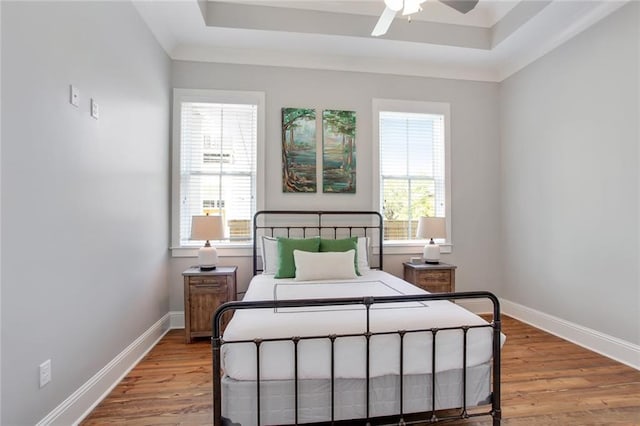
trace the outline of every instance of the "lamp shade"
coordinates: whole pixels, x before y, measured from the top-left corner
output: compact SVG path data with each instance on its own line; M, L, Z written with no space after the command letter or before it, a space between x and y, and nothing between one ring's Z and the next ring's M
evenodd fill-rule
M418 224L417 232L416 237L421 239L446 238L446 219L442 217L420 217Z
M190 239L195 240L219 240L224 238L224 233L222 217L218 215L208 215L204 216L192 216L191 236Z

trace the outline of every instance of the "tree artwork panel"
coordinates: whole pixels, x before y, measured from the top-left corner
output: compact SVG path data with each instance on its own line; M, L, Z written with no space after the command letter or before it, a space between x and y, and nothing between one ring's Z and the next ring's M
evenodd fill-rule
M355 111L325 110L323 114L323 193L356 193L356 158L355 147L356 115Z
M316 114L315 109L295 108L282 108L282 141L283 193L304 193L317 191L316 166Z

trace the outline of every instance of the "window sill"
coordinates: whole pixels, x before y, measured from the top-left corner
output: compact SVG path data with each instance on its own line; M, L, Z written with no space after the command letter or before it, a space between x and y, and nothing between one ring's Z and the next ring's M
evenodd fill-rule
M421 255L425 244L423 242L407 241L398 241L394 242L384 242L384 253L390 255ZM253 243L237 243L235 244L228 244L216 246L219 257L252 257ZM197 257L198 253L199 247L170 247L171 256L176 258L189 257ZM453 245L450 242L445 244L440 244L441 252L444 254L451 253ZM377 248L373 247L374 252L377 252Z
M396 241L392 242L384 242L384 254L412 255L422 255L425 244L425 242L419 241ZM441 253L446 254L451 253L453 245L450 243L439 243Z
M249 243L238 243L234 244L228 244L217 246L215 246L219 257L252 257L253 244ZM199 247L171 247L170 249L172 257L178 258L187 257L197 257L198 253Z

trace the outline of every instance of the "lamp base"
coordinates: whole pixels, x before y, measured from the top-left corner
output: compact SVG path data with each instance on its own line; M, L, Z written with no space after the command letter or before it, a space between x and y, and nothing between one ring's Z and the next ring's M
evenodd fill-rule
M425 264L438 264L440 263L439 260L425 260Z
M427 264L438 264L440 257L440 248L438 244L432 242L424 246L423 258Z
M216 248L211 246L200 247L198 254L198 265L201 271L210 271L215 269L218 262L218 257Z

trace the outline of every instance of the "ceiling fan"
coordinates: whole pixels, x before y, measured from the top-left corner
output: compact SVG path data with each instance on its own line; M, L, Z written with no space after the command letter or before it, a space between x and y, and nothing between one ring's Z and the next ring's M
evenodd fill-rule
M420 5L427 0L384 0L385 8L371 34L373 36L377 36L384 35L388 30L397 13L401 10L403 16L409 16L414 13L421 11L422 9ZM464 14L475 8L479 0L438 0L442 3Z

